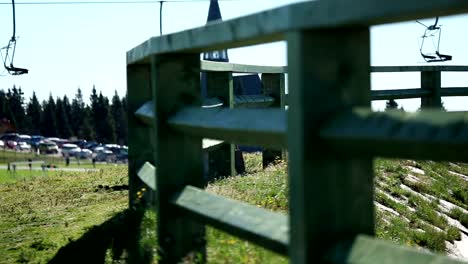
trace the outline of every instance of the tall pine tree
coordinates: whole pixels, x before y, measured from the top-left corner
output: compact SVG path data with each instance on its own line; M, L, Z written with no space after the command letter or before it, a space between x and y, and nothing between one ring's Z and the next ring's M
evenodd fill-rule
M117 91L115 91L115 93L112 99L111 112L115 127L115 132L118 145L119 144L126 144L126 141L128 133L127 122L126 117L122 103L118 95Z
M71 128L75 135L79 138L86 139L90 138L89 131L88 132L84 132L84 130L83 125L84 127L85 118L90 118L88 117L90 116L86 115L85 108L86 106L84 102L82 93L80 88L78 88L76 95L75 93L75 97L72 101L70 113L70 120L71 120L70 124ZM87 124L90 128L90 122L91 121L87 120L88 124Z
M41 121L40 123L41 117L41 113L42 111L41 106L36 96L35 92L33 92L33 96L30 99L27 105L27 111L26 109L28 119L29 119L30 128L29 130L31 134L35 135L40 134L40 129Z
M57 98L56 103L56 116L57 132L57 136L61 138L68 139L71 137L71 130L66 112L63 101L59 98Z
M50 93L48 101L44 101L43 104L43 110L41 120L41 132L43 136L50 137L55 137L57 136L57 132L56 111L56 107L55 102L51 94Z
M14 87L10 90L9 88L7 93L8 105L10 112L11 120L19 133L27 133L26 125L27 125L26 119L26 115L24 107L24 99L22 89Z
M115 132L115 128L111 113L110 112L110 107L108 98L103 96L101 91L98 98L98 118L99 122L96 125L96 130L97 138L100 142L105 143L115 143L116 139Z

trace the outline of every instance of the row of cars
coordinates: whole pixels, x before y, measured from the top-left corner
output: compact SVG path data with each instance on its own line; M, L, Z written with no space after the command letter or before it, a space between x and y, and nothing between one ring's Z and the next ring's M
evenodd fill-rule
M112 162L121 161L125 162L128 158L128 147L115 144L105 144L105 145L95 142L89 142L85 140L68 140L57 138L47 138L37 135L31 136L11 133L0 136L0 148L3 142L3 148L8 148L21 151L33 151L42 154L58 154L70 158L95 159L95 161L108 161Z

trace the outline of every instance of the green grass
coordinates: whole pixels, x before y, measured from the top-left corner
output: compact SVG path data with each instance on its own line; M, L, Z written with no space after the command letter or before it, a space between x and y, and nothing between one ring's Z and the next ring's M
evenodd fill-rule
M25 161L29 159L36 160L42 160L47 161L53 163L53 162L57 162L63 160L63 158L58 156L46 155L37 155L36 153L28 152L19 152L7 150L0 149L0 164L6 164L10 162Z
M114 192L96 191L97 185L119 185L127 182L125 171L121 168L108 169L105 173L101 171L84 173L57 172L43 177L25 177L21 180L10 183L0 183L0 257L0 263L14 263L19 262L46 263L57 251L60 247L82 235L87 228L100 223L127 206L127 192Z
M79 237L91 227L104 222L116 213L127 207L127 191L106 191L97 187L101 185L119 185L128 183L126 166L107 165L97 172L49 172L45 175L28 175L29 171L24 171L25 175L13 176L0 173L0 257L0 263L28 262L33 263L46 263L63 246ZM406 221L401 217L395 217L387 213L376 210L376 233L377 237L402 245L422 247L438 252L446 252L445 242L460 239L460 231L451 226L433 210L437 207L437 201L428 202L401 188L400 184L407 183L407 161L393 160L375 160L376 185L394 198L407 201L417 212L412 212L407 207L396 202L380 192L376 192L376 200L382 204L391 208L410 221ZM250 154L245 156L248 174L238 177L221 179L209 185L207 191L282 213L288 213L288 200L287 165L280 162L263 170L260 155ZM208 263L288 263L287 259L262 248L213 228L207 227L207 239ZM460 199L453 195L453 190L461 182L447 183L443 169L444 164L440 165L430 163L418 162L418 166L426 171L426 176L419 175L426 183L420 189L427 193L436 194L441 183L448 184L438 197L449 197L461 204ZM156 213L148 211L143 219L140 246L150 252L155 253L156 229ZM466 225L467 215L460 210L452 210L449 215ZM460 186L462 193L466 191L465 185ZM464 170L467 165L462 165L458 171ZM442 231L435 230L433 226L440 227ZM110 254L108 258L110 264L111 260ZM192 256L193 261L198 256Z

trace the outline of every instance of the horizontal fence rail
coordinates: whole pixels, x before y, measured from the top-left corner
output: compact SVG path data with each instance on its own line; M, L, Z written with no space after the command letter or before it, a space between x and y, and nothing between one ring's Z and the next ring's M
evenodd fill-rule
M187 214L204 223L209 224L216 228L245 239L252 241L257 244L284 255L286 255L289 242L289 225L287 216L250 205L205 192L203 190L188 186L181 193L176 195L172 200L173 205Z
M286 111L278 109L214 109L187 108L181 110L168 120L168 124L175 130L189 135L203 137L218 139L240 144L281 148L286 146L286 131L287 127L286 118Z
M408 113L400 111L374 112L368 109L355 109L348 113L344 112L339 114L322 128L319 135L325 140L327 146L344 155L357 156L362 155L366 156L397 157L413 159L468 161L468 113L445 113L437 111L424 111L416 113Z

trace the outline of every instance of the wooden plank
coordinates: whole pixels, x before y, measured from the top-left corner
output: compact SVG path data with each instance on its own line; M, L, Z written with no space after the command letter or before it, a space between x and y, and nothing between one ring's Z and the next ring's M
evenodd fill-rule
M431 91L430 90L422 89L396 89L394 90L372 90L371 93L371 100L381 100L400 99L419 98L431 95Z
M142 188L146 186L138 176L138 172L147 160L155 165L154 148L154 140L153 136L154 130L150 125L151 120L147 118L148 108L153 105L149 103L152 99L152 94L150 78L150 68L142 65L140 66L127 66L127 90L129 99L128 101L129 121L128 119L129 139L129 190L130 206L133 206L133 203L138 203L137 193ZM146 198L153 200L152 194ZM145 120L142 123L141 117ZM138 113L136 116L132 113ZM154 201L148 201L151 203Z
M263 90L262 91L263 94L268 96L275 100L274 104L271 105L271 107L281 107L281 101L283 89L281 86L284 81L284 74L273 74L263 73L261 76ZM262 164L263 168L265 168L276 160L282 158L282 150L263 149L262 154Z
M240 64L224 62L219 62L201 60L201 67L202 71L215 71L237 73L287 73L287 66L272 66L254 65Z
M225 105L223 101L216 97L212 97L208 98L204 98L202 104L202 108L210 108L223 107L221 106Z
M225 177L231 175L231 148L229 142L224 144L220 145L215 149L207 153L207 163L208 167L205 173L205 181L210 182L221 177ZM206 82L206 96L209 98L216 98L222 103L222 107L227 108L229 107L230 97L230 89L233 84L232 72L203 72Z
M156 180L157 192L157 211L158 263L178 263L189 254L194 254L200 257L200 263L206 262L205 226L192 221L174 212L169 199L176 193L180 191L187 185L199 187L204 186L202 143L202 137L190 137L172 130L167 123L168 117L183 107L190 106L196 106L201 107L200 70L200 63L199 54L172 54L152 57L151 69L152 77L152 87L154 95L154 112L157 117L153 122L156 132L154 138L156 139L157 175Z
M152 101L148 101L135 112L136 116L140 121L149 126L154 122L154 104ZM210 151L216 149L219 145L223 143L223 141L216 140L204 138L202 142L202 146L204 151ZM216 98L208 98L203 101L203 108L219 107L220 105L224 105L222 101Z
M129 148L128 155L129 195L129 208L133 208L136 204L142 204L147 207L155 207L156 198L156 194L151 191L144 192L143 198L138 193L144 188L148 187L138 176L138 172L145 162L149 161L156 165L154 153L155 150L154 129L146 124L142 123L134 113L145 103L152 100L152 94L150 78L150 67L143 65L132 65L127 67L127 82L128 104L128 140ZM141 248L139 242L139 232L134 232L132 236L128 238L129 248L129 262L134 263L139 263L144 261L145 257L145 253ZM145 202L141 203L142 199ZM139 228L139 225L134 227Z
M399 246L393 243L377 239L364 235L360 235L353 239L344 241L339 243L328 252L325 260L329 263L342 263L365 264L369 263L390 264L398 263L403 264L461 264L466 262L445 256L437 255L413 248Z
M394 0L383 5L379 1L369 0L361 0L358 6L352 1L328 0L330 1L308 1L294 4L227 21L209 24L205 26L172 34L154 37L127 52L127 64L148 63L151 55L178 52L188 52L199 53L205 51L239 47L276 41L283 40L286 32L295 30L333 28L341 26L366 26L412 20L468 12L468 2L461 0L427 0L423 6L419 0Z
M259 108L272 106L275 102L276 101L280 102L274 98L270 96L264 95L248 95L240 96L238 95L234 97L234 104L235 108L243 108L241 107L249 108Z
M468 87L452 87L448 88L442 88L440 92L441 96L468 96Z
M156 174L156 170L154 166L149 162L145 162L143 166L141 167L137 173L138 177L150 188L154 191L155 189L156 191L156 178L155 180Z
M207 224L241 238L281 254L286 255L288 250L289 237L288 216L281 214L272 212L255 206L225 198L217 195L211 194L200 189L189 186L186 186L183 191L172 199L172 203L185 214Z
M421 75L421 88L432 91L429 96L423 97L421 99L421 109L426 109L431 108L440 109L442 108L441 93L441 71L424 71L420 73Z
M369 38L369 29L348 27L340 29L292 32L288 39L289 87L295 87L289 91L290 107L288 111L289 180L290 186L290 218L291 238L290 249L291 263L314 263L321 258L328 248L344 238L362 233L372 235L374 230L373 180L372 157L338 157L340 150L330 149L327 143L319 137L319 131L324 121L334 118L333 112L340 112L352 105L366 106L370 105ZM359 5L351 9L359 8Z
M154 120L154 106L153 101L147 101L140 107L135 111L135 115L139 120L145 124L150 126L153 124Z
M424 111L411 113L399 111L375 112L365 108L357 108L352 111L340 113L322 128L320 135L326 142L326 146L345 156L359 157L376 155L384 157L417 159L468 161L468 112L457 112L459 113L426 110Z
M468 71L468 66L458 66L453 65L449 66L375 66L371 67L371 72L377 72L375 73L382 72L412 72L433 71L439 71L458 72L462 71L463 72Z
M188 107L181 110L168 119L168 123L174 131L182 132L192 136L196 136L228 141L240 144L262 146L269 146L275 148L286 147L286 115L285 111L278 109L226 109L222 108L214 109L205 109L192 107Z

